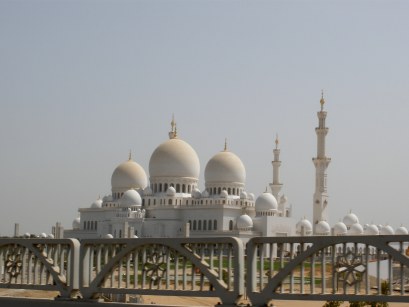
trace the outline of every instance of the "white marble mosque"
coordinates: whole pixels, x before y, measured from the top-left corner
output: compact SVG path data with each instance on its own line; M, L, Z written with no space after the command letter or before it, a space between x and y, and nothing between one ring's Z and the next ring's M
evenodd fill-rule
M281 193L282 185L280 178L280 152L278 138L275 143L273 165L273 176L270 190L256 196L246 190L246 172L245 167L239 157L228 149L227 143L222 151L217 153L207 162L204 173L205 188L202 192L198 188L198 181L200 170L200 162L194 149L178 135L174 118L172 121L168 139L158 146L151 155L149 163L149 181L144 169L129 154L129 159L116 167L111 178L111 193L95 201L88 207L79 208L79 216L73 221L72 228L64 231L64 237L80 238L175 237L202 237L235 236L246 242L252 237L261 236L353 235L371 235L408 234L406 227L400 227L395 230L390 226L374 225L361 225L357 216L351 211L340 221L331 227L328 222L327 168L331 160L326 154L325 138L328 132L325 121L328 113L324 110L325 100L321 97L318 114L318 126L315 130L317 135L317 156L312 159L316 169L315 188L312 205L313 222L304 218L297 222L293 219L292 209L286 196Z

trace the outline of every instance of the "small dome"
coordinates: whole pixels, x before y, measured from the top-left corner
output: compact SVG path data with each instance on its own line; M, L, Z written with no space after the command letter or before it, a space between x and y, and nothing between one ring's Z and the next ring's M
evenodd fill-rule
M303 233L307 235L311 235L312 233L312 225L310 221L309 222L306 218L302 218L296 225L296 230L297 234L302 235Z
M151 156L149 164L149 173L151 178L158 177L184 177L197 179L199 177L200 169L200 163L196 151L186 142L177 138L171 138L161 144L156 148Z
M218 153L211 158L208 162L205 169L205 176L204 174L206 184L231 183L245 184L246 173L245 168L242 162L238 156L233 153L229 151L225 150Z
M120 164L114 171L111 178L111 182L112 190L120 189L121 190L125 190L133 188L134 189L144 189L147 185L147 177L145 172L143 168L137 163L130 159L127 161Z
M91 205L91 208L101 208L102 206L102 199L98 198L100 199L95 200Z
M132 238L136 238L135 239L139 237L137 235L133 235Z
M355 224L351 225L350 229L348 231L348 235L362 235L363 233L363 229L362 225L358 223L353 223Z
M339 236L348 234L347 233L347 229L346 225L343 222L339 221L341 222L337 222L334 226L334 235Z
M170 188L169 186L166 192L166 195L170 197L174 197L176 195L176 191L174 187L170 186Z
M237 224L237 228L240 230L250 230L253 226L253 222L250 216L246 214L244 214L238 217L236 222Z
M111 234L107 234L103 237L107 239L112 239L113 237L113 235Z
M220 194L220 197L225 198L229 197L228 196L228 192L226 190L222 190Z
M407 235L409 233L406 227L402 226L401 226L397 228L395 232L396 235Z
M352 226L354 224L359 223L359 219L358 218L354 213L350 212L343 218L343 222L348 228Z
M382 227L380 231L380 235L393 235L394 233L394 231L392 227L388 225L387 225L383 227Z
M49 234L48 233L47 238L52 239L54 239L54 235L53 234Z
M141 198L138 192L132 189L127 191L123 194L123 195L120 201L120 206L123 207L129 207L127 208L134 206L141 206L142 202Z
M262 194L256 199L255 206L256 211L260 212L261 211L276 211L278 206L275 198L271 193L265 192Z
M255 195L253 193L249 193L248 195L248 199L251 201L254 201L255 199Z
M243 191L240 193L240 199L247 199L248 197L247 192Z
M327 222L323 220L319 222L318 222L316 226L316 233L319 235L329 235L331 231L330 225Z
M285 204L289 201L288 200L287 196L283 195L280 197L280 202L281 204Z
M369 225L368 224L364 231L364 235L379 235L379 231L377 226L373 224Z
M80 221L80 217L78 217L74 219L72 223L72 227L75 231L75 229L80 229L80 224L81 226Z
M45 233L41 233L40 236L40 238L47 238L47 234Z
M31 236L31 234L27 232L27 233L24 234L24 238L30 238Z

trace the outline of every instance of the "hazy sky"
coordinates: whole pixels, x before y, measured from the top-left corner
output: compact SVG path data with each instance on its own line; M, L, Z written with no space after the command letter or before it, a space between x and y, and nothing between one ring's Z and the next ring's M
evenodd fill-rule
M409 226L409 137L409 1L170 1L0 1L0 174L1 200L0 235L12 235L14 222L20 222L21 232L48 233L57 220L69 229L79 207L88 207L96 198L110 193L110 177L116 166L126 160L130 148L134 158L147 172L150 155L159 144L167 139L172 113L176 118L179 136L193 146L201 161L200 189L204 188L203 173L207 161L223 147L226 136L229 149L241 158L247 170L246 189L258 196L272 180L272 152L276 132L280 138L283 190L292 204L295 218L311 217L315 170L311 159L316 153L316 128L321 88L325 93L328 126L327 151L332 160L328 170L328 185L331 225L340 220L350 209L360 217L360 222Z

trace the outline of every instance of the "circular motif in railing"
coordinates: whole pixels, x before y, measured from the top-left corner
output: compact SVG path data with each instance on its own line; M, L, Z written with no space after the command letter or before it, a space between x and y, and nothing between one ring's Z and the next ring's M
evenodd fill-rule
M335 270L339 276L339 280L343 281L345 285L346 284L350 286L361 282L364 274L366 270L365 266L363 262L362 254L351 252L353 251L349 251L342 255L337 257L337 261Z
M151 289L153 285L157 286L160 282L163 277L165 277L167 269L166 261L164 252L159 250L155 249L147 255L147 257L146 261L143 266L146 276L150 281L150 287Z
M10 278L16 278L21 272L23 266L21 252L17 249L14 248L7 254L6 259L5 266L7 274L9 274Z

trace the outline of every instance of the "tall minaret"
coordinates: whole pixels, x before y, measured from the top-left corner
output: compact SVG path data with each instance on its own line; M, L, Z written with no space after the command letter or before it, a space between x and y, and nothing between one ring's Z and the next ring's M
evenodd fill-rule
M280 174L279 169L281 165L281 162L279 157L280 153L280 149L278 148L279 142L278 136L276 136L275 144L276 144L274 151L273 149L274 156L274 160L272 161L273 169L273 182L269 184L273 195L278 202L279 200L278 196L281 190L283 185L280 182Z
M321 110L317 114L319 121L319 126L315 129L317 136L317 157L312 159L316 170L315 191L313 201L313 230L315 235L316 229L316 225L319 221L323 220L328 221L328 205L327 182L327 177L326 170L331 160L330 158L326 156L325 149L325 139L328 132L328 129L325 124L327 113L324 109L325 100L324 101L323 91L320 102L321 106Z

